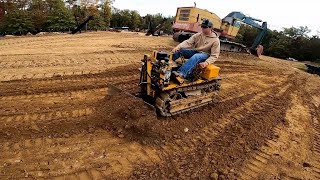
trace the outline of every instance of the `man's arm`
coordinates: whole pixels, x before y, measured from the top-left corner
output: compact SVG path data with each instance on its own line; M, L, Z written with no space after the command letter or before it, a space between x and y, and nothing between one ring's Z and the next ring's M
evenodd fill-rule
M209 64L213 64L218 58L220 54L220 41L218 38L217 41L214 42L211 48L211 54L209 58L204 62L207 62Z
M194 46L195 42L195 41L197 34L196 34L192 36L187 40L186 40L181 43L176 47L174 49L178 50L182 48L192 48Z

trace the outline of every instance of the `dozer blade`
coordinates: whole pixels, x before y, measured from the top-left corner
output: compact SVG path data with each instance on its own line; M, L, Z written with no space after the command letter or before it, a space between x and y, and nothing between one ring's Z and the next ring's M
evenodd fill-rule
M141 98L137 97L136 96L121 89L112 84L108 83L107 86L107 94L112 96L113 95L123 94L131 97L137 99L142 100ZM154 110L155 110L155 107L149 103L145 101L143 101L144 103Z

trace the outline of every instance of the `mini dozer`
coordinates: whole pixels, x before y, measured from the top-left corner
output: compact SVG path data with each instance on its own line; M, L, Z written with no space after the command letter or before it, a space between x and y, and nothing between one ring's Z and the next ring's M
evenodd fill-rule
M221 78L219 76L219 72L220 68L211 64L204 69L196 68L194 69L192 74L185 79L182 79L174 73L185 61L182 57L175 61L172 60L173 54L161 51L154 51L149 55L144 55L142 66L140 70L141 73L139 85L141 89L140 96L147 102L155 106L158 113L163 116L171 116L185 112L217 101Z

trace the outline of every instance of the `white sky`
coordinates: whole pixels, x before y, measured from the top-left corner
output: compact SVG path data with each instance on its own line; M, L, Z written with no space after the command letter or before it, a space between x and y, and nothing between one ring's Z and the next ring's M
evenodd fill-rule
M301 1L295 0L227 0L186 0L156 0L158 1L150 0L115 0L113 7L120 9L125 9L136 10L143 16L147 14L155 14L160 13L166 16L175 16L177 7L181 7L194 6L194 2L196 2L198 8L205 9L215 13L222 19L229 13L233 11L239 11L249 16L268 22L269 29L282 30L283 27L291 27L308 26L308 28L312 30L311 35L317 34L317 30L320 31L320 0L305 0Z

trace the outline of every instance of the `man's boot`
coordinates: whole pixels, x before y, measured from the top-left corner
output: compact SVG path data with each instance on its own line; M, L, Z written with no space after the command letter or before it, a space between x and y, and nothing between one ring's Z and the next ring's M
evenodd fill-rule
M184 79L182 75L183 74L178 73L180 72L174 71L172 73L174 77L174 78L179 84L180 85L184 83Z

